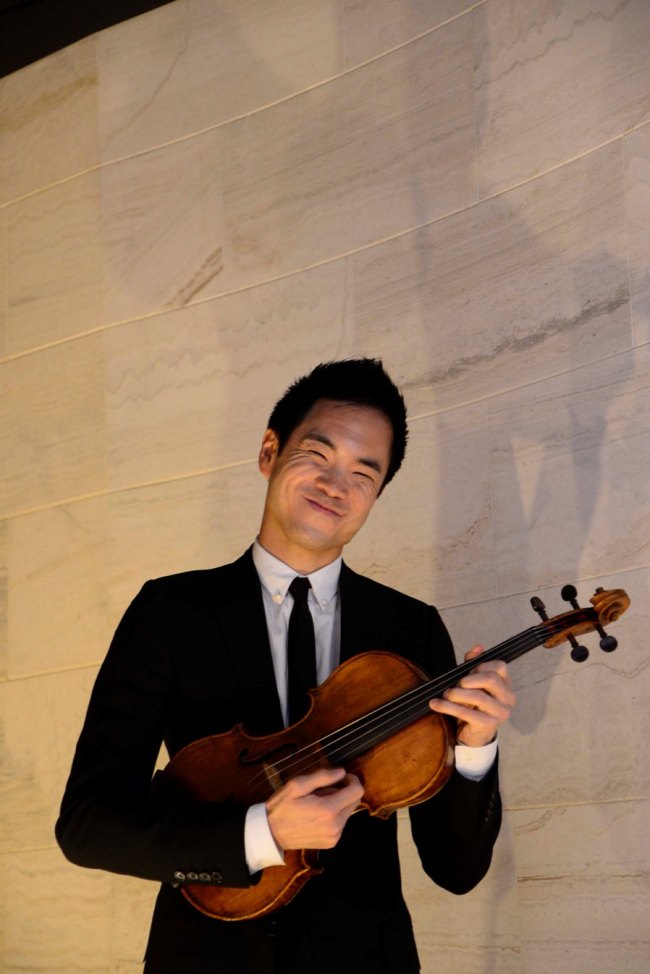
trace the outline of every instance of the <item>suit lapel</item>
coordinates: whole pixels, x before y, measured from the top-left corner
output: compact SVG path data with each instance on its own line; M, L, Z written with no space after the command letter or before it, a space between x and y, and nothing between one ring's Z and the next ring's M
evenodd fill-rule
M354 572L343 562L340 579L341 619L341 640L340 661L342 662L354 655L371 650L381 649L386 636L382 631L381 619L383 615L382 608L366 579Z
M216 612L225 650L229 654L239 687L243 706L242 722L248 731L257 734L267 734L281 729L283 725L281 709L275 679L260 582L252 560L250 548L242 557L232 565L229 575L229 597L224 600L220 598Z

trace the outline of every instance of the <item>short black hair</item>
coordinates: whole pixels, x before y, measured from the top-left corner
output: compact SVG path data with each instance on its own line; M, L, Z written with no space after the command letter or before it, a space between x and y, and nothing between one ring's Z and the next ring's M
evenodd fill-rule
M383 413L391 423L393 435L389 464L380 492L390 481L400 467L404 458L408 432L405 403L402 395L384 369L379 359L361 358L320 363L308 374L294 381L275 405L268 421L268 427L277 434L280 452L291 435L317 401L324 400L361 405L371 407Z

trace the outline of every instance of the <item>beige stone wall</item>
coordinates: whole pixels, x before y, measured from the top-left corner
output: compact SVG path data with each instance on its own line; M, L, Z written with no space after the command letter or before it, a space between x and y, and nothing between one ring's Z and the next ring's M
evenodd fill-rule
M427 973L632 974L648 971L648 621L650 402L650 10L645 0L181 0L70 47L0 82L0 353L2 357L0 520L2 773L0 855L4 972L133 974L139 970L154 885L70 867L54 845L52 827L93 678L117 619L146 577L227 561L251 541L264 489L253 460L270 405L289 380L322 359L361 353L381 356L406 391L413 423L410 457L348 557L353 566L440 605L460 650L479 639L492 644L533 623L528 597L539 592L553 614L563 610L558 586L575 581L586 600L597 585L626 587L634 607L616 629L621 649L606 657L592 638L590 660L579 668L563 650L540 651L513 665L521 706L502 738L503 788L507 812L492 871L480 888L460 901L430 886L405 842L405 881Z

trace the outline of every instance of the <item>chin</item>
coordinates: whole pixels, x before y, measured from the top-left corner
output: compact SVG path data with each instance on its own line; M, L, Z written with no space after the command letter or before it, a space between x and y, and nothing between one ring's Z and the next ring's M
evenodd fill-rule
M328 551L334 549L338 549L342 547L345 542L340 539L323 533L313 528L305 528L301 531L296 533L292 538L293 542L307 550L318 552Z

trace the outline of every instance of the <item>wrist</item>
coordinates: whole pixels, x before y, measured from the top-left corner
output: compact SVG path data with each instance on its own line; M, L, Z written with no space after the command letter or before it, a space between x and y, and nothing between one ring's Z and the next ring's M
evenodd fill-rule
M488 741L472 742L464 741L457 738L456 742L456 746L469 747L484 747L496 742L497 736L495 733Z

